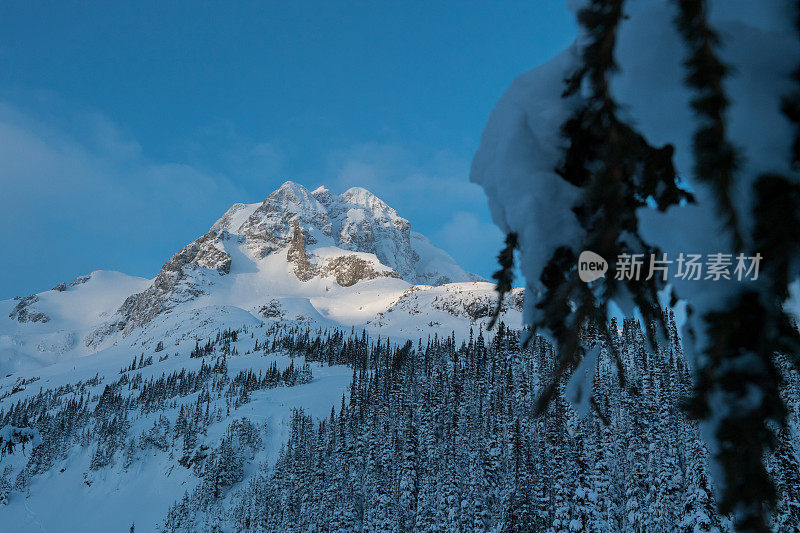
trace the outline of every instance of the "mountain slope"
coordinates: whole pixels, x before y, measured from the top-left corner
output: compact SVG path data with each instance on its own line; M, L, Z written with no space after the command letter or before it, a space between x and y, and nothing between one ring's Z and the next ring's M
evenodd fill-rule
M38 366L52 363L65 354L86 354L83 339L94 332L98 325L109 319L129 295L146 289L151 280L109 271L95 271L88 275L78 277L69 284L63 283L51 290L21 298L0 302L0 369L3 375L28 366Z

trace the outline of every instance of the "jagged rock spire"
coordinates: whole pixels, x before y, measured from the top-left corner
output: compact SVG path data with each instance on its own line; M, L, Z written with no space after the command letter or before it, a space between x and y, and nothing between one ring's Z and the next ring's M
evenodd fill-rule
M292 236L287 254L288 261L294 265L294 273L300 281L307 281L314 276L314 266L309 262L306 250L303 232L298 220L294 219L292 222Z

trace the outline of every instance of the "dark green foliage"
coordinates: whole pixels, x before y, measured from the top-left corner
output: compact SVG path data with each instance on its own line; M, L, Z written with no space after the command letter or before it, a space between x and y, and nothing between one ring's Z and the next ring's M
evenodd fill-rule
M737 527L741 530L764 530L768 521L764 508L774 503L774 487L762 459L765 450L772 448L774 437L769 423L779 424L783 423L784 407L779 395L780 377L772 360L773 354L772 347L765 343L769 317L761 305L757 293L751 292L741 296L737 305L732 305L725 311L710 314L705 317L708 335L716 342L706 353L708 359L697 380L692 413L701 418L710 418L709 396L715 394L715 402L721 402L723 407L717 407L713 414L721 419L716 422L715 437L720 446L715 458L725 472L724 487L719 503L722 513L737 513ZM755 402L753 395L759 395L759 400Z
M759 177L755 185L756 202L754 209L755 220L754 239L756 249L769 258L765 263L762 271L770 286L763 305L770 318L770 329L765 332L774 351L789 354L800 368L800 341L796 325L791 324L791 318L783 309L783 303L789 298L789 285L796 274L793 266L800 256L800 184L791 181L781 175L766 174Z
M505 242L506 246L498 255L498 263L501 268L492 275L496 282L496 291L499 293L497 306L493 314L488 328L491 329L494 327L503 307L503 300L507 293L511 291L514 275L514 252L518 246L518 237L516 233L512 232L506 235Z
M4 493L25 492L33 477L48 472L81 445L93 455L87 483L96 475L135 475L134 463L154 455L196 475L195 487L173 505L161 526L164 531L560 531L564 530L605 531L710 531L726 522L715 510L703 447L695 424L678 407L690 384L671 314L666 315L669 339L651 352L641 325L630 319L607 327L616 357L604 349L597 360L592 397L607 415L606 426L593 416L579 417L567 401L562 383L540 417L531 409L539 387L552 376L554 348L538 336L524 346L517 332L500 323L493 337L485 338L483 330L463 343L450 336L400 345L358 333L275 327L265 331L258 345L315 360L348 364L354 369L349 395L330 416L318 421L297 410L292 416L289 438L276 464L264 464L254 475L251 463L261 445L262 429L245 419L231 421L221 438L209 439L205 431L248 400L253 391L302 383L306 365L291 363L285 371L273 366L259 373L248 369L229 375L224 339L211 339L215 360L146 379L127 372L101 388L101 377L23 398L0 413L0 423L37 428L43 439L13 485L0 475L0 504ZM785 432L770 463L779 491L777 524L795 525L797 486L795 447ZM797 419L800 379L781 362L787 385L782 392ZM148 428L134 436L127 422L147 416ZM631 387L619 387L618 361L622 364ZM586 338L599 338L599 333L588 328Z
M597 362L598 402L611 407L608 427L591 417L580 419L565 400L562 386L540 418L530 408L535 386L550 375L552 347L537 337L526 348L518 342L518 333L503 327L487 347L472 341L458 348L451 338L430 341L395 366L394 348L381 343L370 344L371 371L354 373L349 400L328 417L316 422L300 410L293 415L291 435L274 467L265 464L236 499L229 523L232 530L247 531L623 531L712 531L724 522L715 509L703 447L697 426L683 414L678 402L689 387L689 377L678 346L672 342L651 353L638 323L626 321L621 335L610 327L630 380L647 393L633 397L616 385L616 364L605 350ZM178 523L198 522L189 504Z
M720 304L722 309L702 317L709 340L692 403L692 412L698 417L718 419L715 436L720 450L715 458L724 469L725 481L720 505L723 512L736 512L738 529L757 531L766 529L769 518L766 512L775 504L775 489L762 459L764 452L774 446L774 426L784 423L785 410L780 394L780 377L773 359L776 352L788 353L798 360L800 346L797 331L782 308L800 251L800 186L783 176L770 174L759 176L754 185L753 235L745 235L732 201L738 162L737 150L727 138L725 116L729 104L722 83L731 70L716 55L721 41L708 23L706 2L702 0L677 0L679 14L676 22L689 48L686 84L696 92L691 104L699 120L694 139L695 177L714 191L717 209L724 221L736 250L743 251L747 242L753 243L749 255L759 253L766 259L762 272L765 290L743 292ZM784 99L782 111L796 126L800 120L800 101L796 92ZM797 165L800 143L795 137L792 162ZM719 406L712 411L710 404L712 395ZM758 402L751 401L754 395L760 397Z
M699 372L691 406L694 416L715 419L719 452L715 458L724 468L725 481L720 510L735 513L741 530L765 529L776 492L761 458L774 444L774 428L784 422L785 409L780 396L780 378L773 360L775 353L787 353L800 363L800 342L796 329L782 309L800 257L800 189L794 177L763 175L754 181L753 229L742 223L751 213L737 213L733 200L740 164L738 151L727 135L726 114L730 104L723 85L732 68L719 59L720 38L708 22L705 0L676 0L677 14L675 22L688 48L685 84L695 92L690 104L699 121L693 137L694 177L713 192L716 212L723 222L733 251L765 257L761 284L719 303L719 310L702 317L709 348L698 358ZM557 341L558 357L537 401L537 412L544 413L566 379L582 361L589 339L602 339L616 364L619 384L634 396L638 385L626 381L625 366L606 322L608 302L616 298L633 301L645 318L651 350L659 334L668 334L658 304L659 280L619 280L608 278L588 285L577 279L575 267L580 250L590 250L608 259L625 254L644 254L645 259L659 251L639 237L637 209L650 203L662 210L694 199L679 186L672 162L673 146L653 147L630 125L621 120L618 105L611 93L609 79L618 69L614 56L618 29L624 18L624 0L589 0L577 16L583 32L580 67L566 81L565 97L583 98L576 112L563 125L562 132L569 144L557 172L564 180L582 189L581 201L572 208L585 233L578 248L564 246L556 250L539 278L546 291L536 304L539 312L533 328L547 328ZM800 166L800 68L793 75L799 86L783 99L782 110L796 128L791 161ZM598 414L603 413L595 390L590 402ZM500 295L506 292L502 276L497 278ZM507 248L500 257L504 273ZM800 2L796 22L800 31Z
M689 55L685 62L687 71L686 82L697 93L690 103L698 117L699 123L694 135L693 146L695 158L694 175L698 180L709 185L714 192L718 210L732 236L734 247L737 251L742 250L743 240L737 214L733 205L732 197L735 175L739 165L737 150L727 137L725 115L730 102L724 92L723 81L730 71L730 67L722 62L717 55L720 39L707 20L707 6L705 0L676 0L679 10L676 22L690 50Z

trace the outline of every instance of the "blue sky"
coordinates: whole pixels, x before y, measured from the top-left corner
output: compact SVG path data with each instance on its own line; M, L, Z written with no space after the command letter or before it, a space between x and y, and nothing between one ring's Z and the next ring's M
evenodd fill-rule
M37 292L95 269L111 269L151 278L170 255L201 234L234 202L258 202L288 178L312 188L323 183L338 193L355 184L370 189L468 269L489 277L503 237L491 223L483 191L467 182L469 164L490 110L514 77L550 58L570 43L575 35L575 22L561 0L513 2L161 2L42 2L6 0L0 4L0 244L0 299Z

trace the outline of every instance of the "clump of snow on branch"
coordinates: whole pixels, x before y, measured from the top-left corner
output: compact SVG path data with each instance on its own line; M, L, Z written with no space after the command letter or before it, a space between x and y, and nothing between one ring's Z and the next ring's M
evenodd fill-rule
M574 98L561 98L564 77L577 65L576 51L573 46L549 62L517 78L495 107L482 136L480 147L472 163L471 180L482 186L487 193L494 222L505 232L517 232L520 240L523 270L528 295L538 295L543 291L538 276L556 248L565 244L577 245L582 231L571 209L581 195L579 189L561 178L555 171L564 149L564 142L560 135L560 128L579 102ZM535 298L527 297L524 317L527 322L535 321L533 302Z
M489 119L471 168L470 180L484 187L495 223L504 231L519 233L521 269L526 281L525 321L535 323L542 271L557 246L567 245L579 252L581 229L571 209L580 193L554 172L565 149L560 127L580 102L580 97L563 99L564 81L575 69L581 36L575 44L548 62L518 77L498 102ZM674 1L627 1L626 17L620 28L615 56L620 69L612 79L612 93L621 106L622 118L634 126L653 146L671 143L675 146L674 163L682 181L694 194L698 203L673 207L665 212L643 207L638 214L642 237L674 259L681 253L733 253L735 248L722 230L723 221L717 216L709 187L692 179L692 136L697 124L689 104L693 93L684 85L686 48L674 21L677 12ZM710 22L723 38L722 59L734 67L725 88L732 102L728 115L729 134L742 156L733 202L746 235L751 235L754 180L763 172L775 172L797 177L790 169L792 126L781 112L781 99L792 90L792 71L800 60L800 50L793 25L791 2L735 0L711 3ZM746 284L736 281L669 279L678 296L689 300L695 320L739 291L759 286L758 282ZM701 326L694 325L696 353L705 347ZM620 309L629 310L628 302L616 301ZM576 12L581 2L571 2L570 8Z

